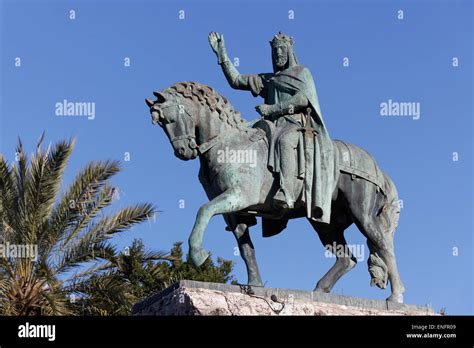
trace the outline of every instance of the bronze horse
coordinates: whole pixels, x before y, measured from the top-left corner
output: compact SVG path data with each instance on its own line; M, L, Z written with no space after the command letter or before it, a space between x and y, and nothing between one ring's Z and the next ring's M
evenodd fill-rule
M208 86L194 82L179 82L160 92L154 92L156 100L145 100L151 111L152 122L161 126L171 142L175 155L182 160L199 158L201 167L199 178L210 201L200 207L189 240L189 258L196 266L200 266L209 255L201 246L204 232L213 215L223 214L228 230L232 231L238 243L240 253L246 265L249 285L263 286L248 227L255 224L255 216L260 216L271 222L273 218L278 227L278 222L306 216L306 208L302 200L303 180L299 180L294 197L299 197L293 209L284 211L276 211L271 201L278 184L267 166L268 142L262 129L248 124L224 97ZM324 224L308 219L324 245L336 255L336 262L318 282L314 291L330 292L339 278L355 266L356 260L347 246L343 231L354 223L367 239L370 254L368 261L371 284L384 289L390 279L391 294L387 300L403 303L404 287L398 272L394 250L394 234L399 218L399 207L397 190L391 179L380 170L371 156L359 147L335 140L334 144L337 167L336 185L332 199L331 224ZM241 161L223 160L222 154L229 149L245 151L256 156L253 162L245 163ZM286 227L286 223L273 233L277 233Z

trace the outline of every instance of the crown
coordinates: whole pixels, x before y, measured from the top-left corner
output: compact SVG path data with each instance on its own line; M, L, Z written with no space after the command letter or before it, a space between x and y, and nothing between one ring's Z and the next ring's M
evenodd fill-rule
M282 43L286 44L293 45L294 43L293 37L288 36L280 31L277 35L276 34L270 42L270 44L272 47L278 44L278 43Z

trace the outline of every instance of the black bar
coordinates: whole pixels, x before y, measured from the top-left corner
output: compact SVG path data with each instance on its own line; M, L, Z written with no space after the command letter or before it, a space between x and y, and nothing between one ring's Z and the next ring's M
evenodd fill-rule
M68 344L90 345L125 344L136 346L147 344L159 345L186 344L226 345L231 344L283 344L293 346L300 344L388 344L433 345L440 344L474 346L474 321L472 316L332 316L300 317L277 316L273 317L223 317L0 317L0 348L7 348L11 345ZM37 325L55 325L55 339L52 343L46 338L19 338L19 326L27 323ZM455 334L456 337L435 337L408 338L406 334L419 334L426 336L436 334Z

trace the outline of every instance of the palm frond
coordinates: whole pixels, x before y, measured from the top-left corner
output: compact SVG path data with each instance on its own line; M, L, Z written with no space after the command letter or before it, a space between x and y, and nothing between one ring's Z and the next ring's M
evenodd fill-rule
M113 161L99 162L90 162L76 177L74 181L67 191L62 197L59 203L52 212L49 223L49 244L46 250L49 251L62 239L64 245L75 236L99 211L107 206L110 202L110 195L112 189L108 186L104 188L111 177L120 171L120 167L119 162ZM91 204L100 210L87 211ZM97 197L100 192L101 196Z
M24 212L27 224L24 231L25 243L32 244L36 243L41 237L44 232L43 228L49 217L54 205L56 197L60 190L61 180L69 158L75 145L73 140L59 142L52 149L50 145L46 151L42 151L41 144L43 137L38 142L36 154L31 156L28 174L23 180L22 189L24 192Z
M15 235L14 231L20 231L22 226L21 225L22 220L19 215L19 209L18 205L19 197L16 180L16 176L13 170L10 172L9 166L3 156L0 159L0 195L1 231L2 235L0 236L4 242L11 240L10 238Z
M94 251L99 258L101 253L107 252L107 247L102 243L113 236L114 234L122 232L134 225L144 221L154 213L154 209L151 204L145 203L131 207L127 207L122 209L112 217L105 216L88 228L87 232L82 235L72 244L64 246L61 250L62 255L55 270L58 274L76 266L80 263L90 261L94 256ZM114 255L114 251L109 250L109 255Z
M49 252L41 256L44 257L50 255L54 255L52 261L54 262L64 250L68 250L72 248L76 245L80 244L80 239L88 234L92 234L92 232L84 232L87 226L93 224L93 220L101 211L112 203L112 192L113 188L106 183L100 190L95 197L91 197L91 200L87 203L87 207L77 208L81 210L80 217L75 226L71 226L71 229L66 231L62 231L61 236L58 241L58 236L54 234L50 235L49 247L44 248ZM93 231L93 227L88 227L89 231ZM91 235L89 239L93 239Z

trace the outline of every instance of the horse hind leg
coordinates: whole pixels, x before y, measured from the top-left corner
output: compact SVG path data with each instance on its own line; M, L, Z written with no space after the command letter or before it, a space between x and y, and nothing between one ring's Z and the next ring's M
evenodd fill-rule
M353 268L354 268L357 263L356 259L352 254L348 247L343 234L346 227L337 226L337 227L318 224L311 220L309 220L312 225L315 229L323 245L336 256L336 262L322 278L318 282L314 290L315 291L329 293L339 279Z

